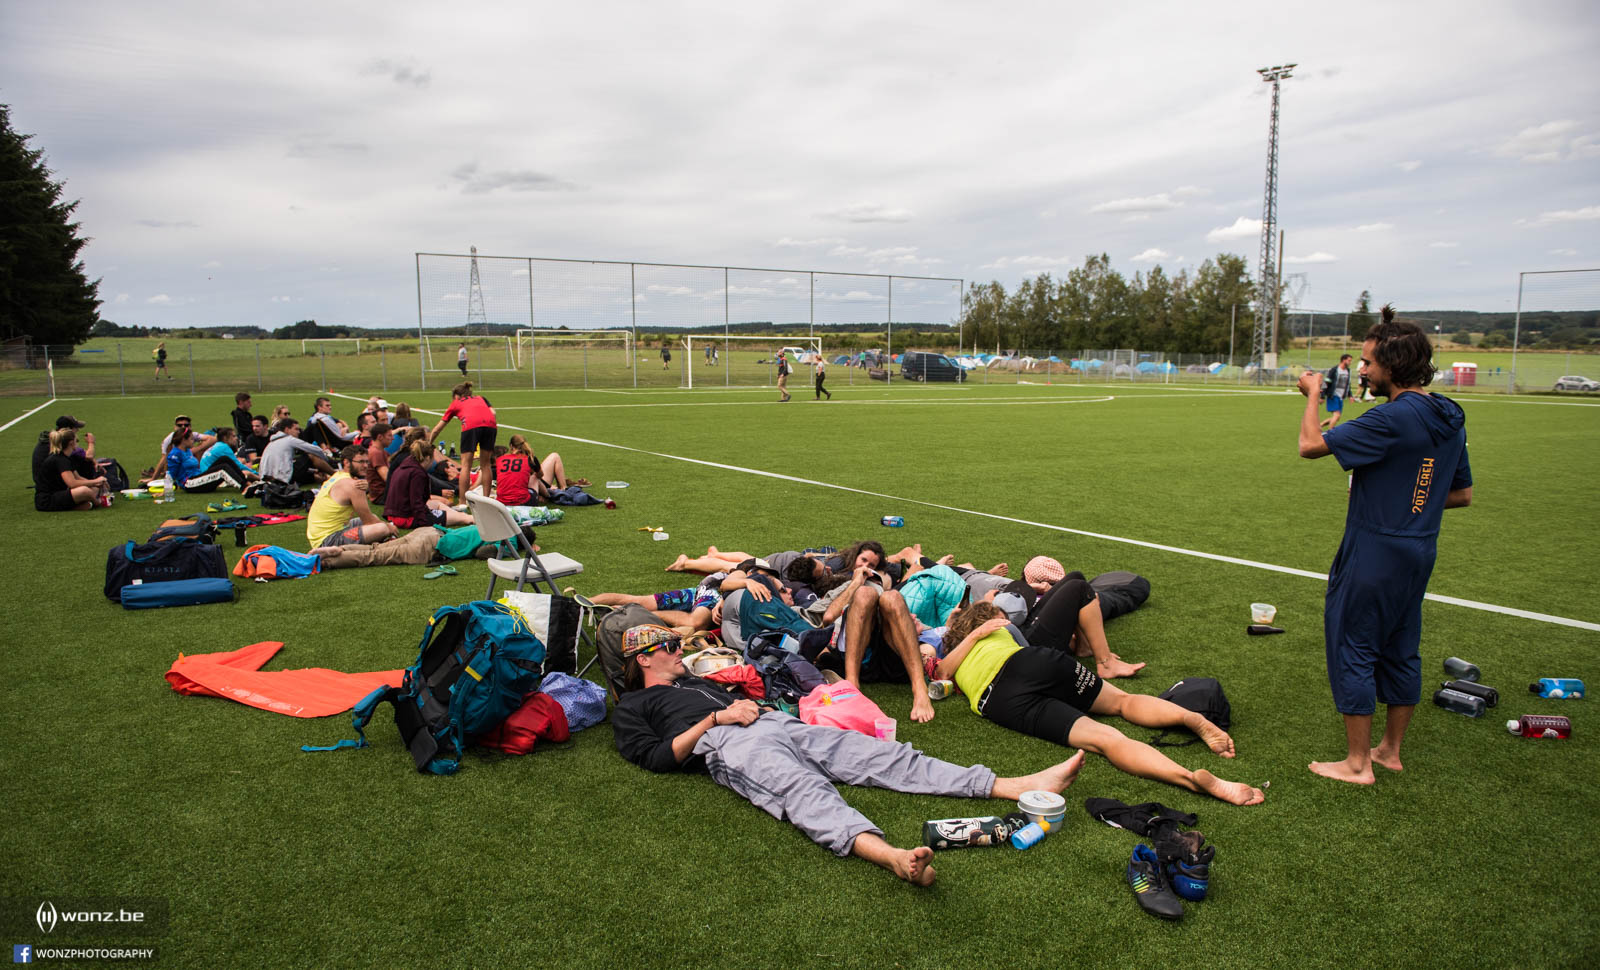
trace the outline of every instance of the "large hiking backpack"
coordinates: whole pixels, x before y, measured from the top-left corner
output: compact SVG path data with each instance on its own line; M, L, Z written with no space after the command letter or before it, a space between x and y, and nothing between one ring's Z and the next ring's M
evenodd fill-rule
M635 604L629 604L612 611L601 618L597 628L598 651L606 680L614 698L620 699L625 690L623 674L622 639L627 629L643 624L661 625L661 619L652 612Z
M773 630L757 633L746 642L745 658L761 676L766 686L766 698L798 706L800 699L826 682L819 669L797 652L793 652L785 647L784 640L787 635L782 631Z
M379 704L387 701L393 705L395 721L419 771L443 775L456 773L465 748L476 737L494 730L522 705L525 696L540 686L546 649L514 610L488 600L440 608L428 621L416 662L405 671L401 687L380 687L353 708L353 725L360 739L341 741L331 746L303 746L303 752L368 747L364 731Z
M1151 586L1146 578L1128 571L1113 571L1100 574L1090 580L1090 586L1097 594L1101 608L1103 622L1108 622L1118 616L1134 611L1144 604L1151 592Z

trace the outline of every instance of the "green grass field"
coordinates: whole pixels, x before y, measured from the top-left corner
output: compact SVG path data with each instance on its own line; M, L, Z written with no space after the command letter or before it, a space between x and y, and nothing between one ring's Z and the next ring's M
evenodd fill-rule
M646 774L615 755L609 723L523 758L473 754L454 778L416 775L386 714L375 720L370 750L310 755L298 747L350 736L348 717L302 720L172 692L161 677L178 654L232 649L263 639L287 644L269 669L382 670L408 665L432 610L483 595L487 568L465 563L459 577L424 582L420 566L338 571L302 581L239 585L236 604L127 613L101 596L106 549L205 505L204 496L57 517L33 513L22 460L3 472L18 519L4 557L18 570L3 609L12 637L4 697L10 803L3 896L157 896L171 902L171 930L155 940L162 966L863 966L1582 967L1600 963L1596 777L1600 756L1591 701L1541 702L1523 692L1540 675L1600 680L1596 631L1436 601L1424 605L1423 671L1431 687L1451 654L1476 662L1503 702L1480 721L1421 706L1406 743L1406 771L1359 790L1309 775L1305 762L1343 753L1323 667L1321 581L1193 554L1324 572L1340 539L1347 477L1333 462L1297 459L1298 394L1094 385L849 385L837 380L832 403L774 403L771 390L492 391L502 425L530 429L536 450L560 450L572 474L629 481L614 511L586 507L539 531L540 544L586 563L578 590L652 592L676 586L662 567L709 544L761 553L868 537L986 564L1045 553L1087 573L1129 568L1151 579L1150 603L1108 627L1114 650L1149 667L1126 687L1154 695L1185 675L1218 676L1231 698L1239 757L1228 763L1194 746L1175 750L1180 763L1269 788L1265 805L1238 809L1123 774L1093 758L1069 792L1067 825L1032 851L976 850L940 854L936 887L914 891L860 860L839 860L702 776ZM1446 516L1431 593L1600 624L1595 483L1600 474L1600 407L1593 401L1496 396L1466 402L1476 502ZM1122 878L1135 837L1090 820L1081 802L1097 795L1192 810L1218 851L1209 898L1172 925L1141 913ZM58 413L74 413L131 472L155 461L155 444L180 408L202 425L226 420L232 396L134 393L57 401L2 433L0 443L19 457ZM900 738L947 760L1027 773L1070 752L978 719L959 698L941 702L930 725L909 722L907 687L868 688L900 726ZM915 843L924 819L1004 812L1011 806L850 788L843 792L898 844ZM1574 717L1571 741L1530 741L1506 734L1505 718L1544 711ZM1252 600L1276 603L1284 637L1245 637ZM296 385L256 396L309 414L313 391ZM290 525L253 530L252 539L304 549L304 531ZM414 407L442 409L446 392L404 394ZM340 379L337 390L360 398L381 388ZM17 925L14 943L60 944ZM14 398L7 421L45 400ZM653 542L640 526L663 526L671 541ZM878 525L891 512L906 517L903 530Z

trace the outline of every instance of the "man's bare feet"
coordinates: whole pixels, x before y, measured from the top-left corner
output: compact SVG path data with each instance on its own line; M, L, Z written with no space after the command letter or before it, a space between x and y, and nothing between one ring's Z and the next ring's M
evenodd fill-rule
M954 558L953 554L947 554L940 557L936 562L941 565L950 565L954 563Z
M896 850L890 860L890 868L898 877L914 885L925 887L932 885L936 878L936 872L931 863L933 856L933 850L925 845L907 850Z
M707 545L707 557L714 557L718 555L719 551L715 545Z
M1079 749L1068 759L1041 771L1025 776L1010 778L997 778L991 790L991 797L1014 799L1020 797L1023 792L1034 790L1042 790L1059 793L1072 784L1085 761L1085 752Z
M680 554L674 562L667 567L665 571L672 572L679 572L684 571L685 564L688 562L688 556L684 554Z
M1133 676L1147 664L1143 663L1130 664L1114 656L1106 661L1097 664L1097 671L1102 678L1106 680Z
M924 723L931 721L936 716L931 701L925 699L914 702L910 714L911 719L915 722Z
M1336 780L1354 784L1370 785L1375 783L1375 777L1369 764L1364 771L1358 771L1351 767L1346 760L1325 762L1312 762L1307 766L1313 773Z
M987 571L994 576L1006 577L1009 573L1009 567L1007 563L1003 562L996 564Z
M1197 716L1193 719L1196 723L1188 725L1201 740L1215 753L1223 757L1230 758L1235 757L1236 753L1233 741L1229 734L1202 716Z
M1217 778L1208 771L1202 769L1194 772L1192 778L1202 791L1228 803L1236 805L1254 805L1264 801L1264 791L1241 783L1224 781Z
M1370 756L1372 762L1395 772L1403 772L1403 766L1398 751L1390 752L1381 745L1371 749Z

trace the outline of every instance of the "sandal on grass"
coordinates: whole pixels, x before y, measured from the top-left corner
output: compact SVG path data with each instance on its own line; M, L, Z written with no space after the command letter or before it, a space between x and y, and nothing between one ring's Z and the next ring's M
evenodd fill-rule
M452 565L448 564L444 564L433 568L422 577L426 580L433 580L445 576L453 576L458 575L458 570Z

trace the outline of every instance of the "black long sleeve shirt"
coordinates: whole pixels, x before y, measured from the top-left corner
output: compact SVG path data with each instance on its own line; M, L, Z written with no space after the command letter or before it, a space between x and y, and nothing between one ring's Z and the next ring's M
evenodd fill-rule
M724 684L692 676L683 676L668 685L660 685L626 693L614 708L612 719L616 747L621 755L634 764L653 771L704 770L703 758L693 754L680 765L673 754L672 743L675 738L715 711L726 709L738 699L730 691L737 689Z

